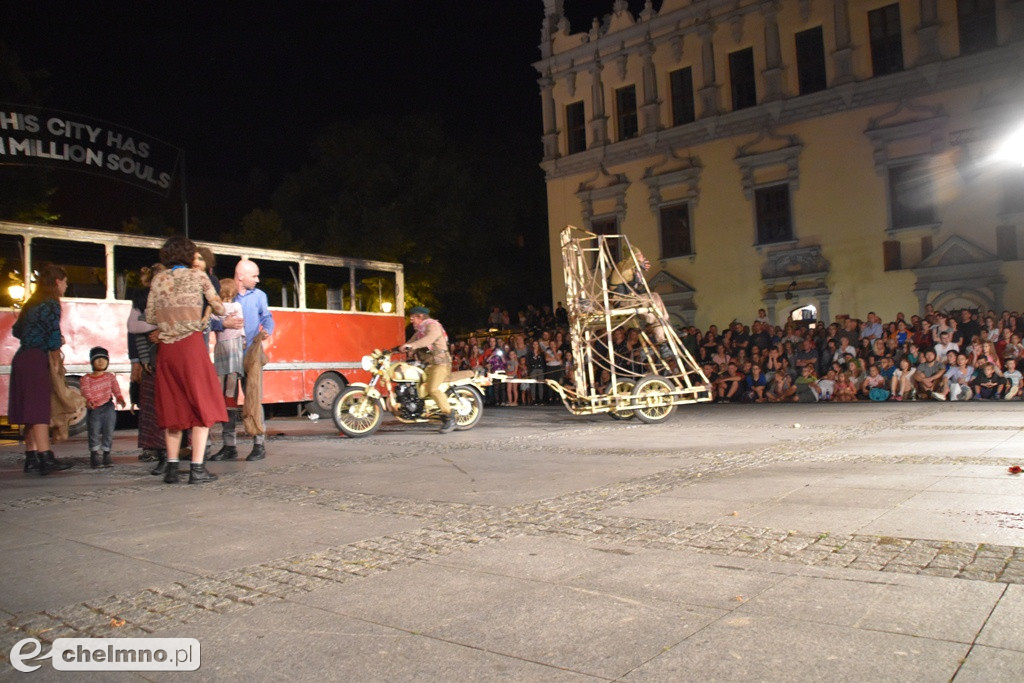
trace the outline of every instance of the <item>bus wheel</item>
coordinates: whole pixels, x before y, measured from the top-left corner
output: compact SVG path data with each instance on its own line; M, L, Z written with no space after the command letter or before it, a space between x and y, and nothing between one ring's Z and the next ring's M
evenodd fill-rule
M455 419L456 429L460 431L471 429L478 423L482 416L484 401L479 391L470 386L458 386L448 389L449 399Z
M82 407L70 420L68 432L69 436L73 436L87 431L88 426L87 421L87 410L83 402ZM77 376L66 376L65 378L68 388L74 392L80 394L80 378Z
M633 389L633 394L639 399L640 407L633 410L637 418L646 423L655 423L660 422L668 418L675 408L672 395L673 389L672 385L662 377L655 375L648 375L640 380Z
M336 426L341 432L350 437L357 438L371 435L379 428L383 420L384 409L380 401L367 396L365 388L357 386L347 388L337 395L333 403L331 414Z
M330 417L332 413L332 406L336 397L346 386L346 382L341 374L334 372L325 372L317 378L313 390L313 399L310 404L311 410L323 418Z

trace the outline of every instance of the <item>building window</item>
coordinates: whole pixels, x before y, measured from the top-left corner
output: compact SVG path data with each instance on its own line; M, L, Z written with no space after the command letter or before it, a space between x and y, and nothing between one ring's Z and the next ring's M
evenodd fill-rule
M795 40L799 91L800 96L826 89L827 85L826 80L825 59L822 29L820 26L795 34Z
M672 114L672 126L678 126L693 122L695 118L695 110L692 77L692 71L689 67L670 72L670 83Z
M961 55L971 54L996 47L997 43L995 0L957 0L958 30Z
M751 107L757 104L755 75L753 53L753 48L747 48L729 54L729 63L733 110L738 110Z
M790 206L789 183L775 185L756 189L754 194L757 226L757 241L759 245L790 241L793 239L793 235Z
M690 255L694 253L692 247L690 216L690 208L688 203L684 203L661 208L660 213L661 258L671 258Z
M997 255L1004 261L1018 260L1017 235L1017 228L1013 225L1002 225L997 227L996 232Z
M902 269L901 244L898 240L889 240L883 242L883 270L886 272Z
M931 175L927 164L923 159L891 166L888 170L889 182L889 193L891 228L896 229L933 225L937 223Z
M1003 215L1024 213L1024 168L1019 168L1005 172L1003 183L1003 191L1000 212Z
M631 85L616 90L616 106L618 129L618 137L620 141L636 137L638 133L638 118L635 86Z
M618 234L618 219L614 216L598 218L592 220L590 231L598 235L614 235ZM612 258L616 263L621 260L622 255L621 244L621 240L616 239L607 241Z
M585 118L584 103L581 101L566 106L566 123L568 147L568 154L578 153L586 150L586 125Z
M868 12L869 33L873 72L874 76L879 76L903 70L902 40L899 8L899 4L892 4L887 6Z

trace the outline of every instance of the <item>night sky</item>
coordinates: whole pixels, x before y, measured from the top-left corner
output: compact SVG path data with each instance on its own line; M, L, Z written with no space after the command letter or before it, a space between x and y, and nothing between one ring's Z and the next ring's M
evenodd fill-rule
M379 0L324 2L224 2L164 1L86 2L3 0L0 39L18 58L24 71L46 71L44 107L77 113L136 130L185 149L190 223L231 230L249 209L263 205L283 175L300 167L316 132L334 120L363 121L384 114L427 113L438 115L453 135L491 143L497 160L511 155L537 163L540 159L541 116L536 70L543 5L541 0ZM54 201L64 224L113 229L135 212L162 212L179 219L181 198L177 186L170 199L82 174L57 173L61 189ZM589 28L591 17L609 12L614 0L564 0L574 31ZM537 188L543 193L542 173L537 169ZM630 5L636 13L644 2L635 0Z

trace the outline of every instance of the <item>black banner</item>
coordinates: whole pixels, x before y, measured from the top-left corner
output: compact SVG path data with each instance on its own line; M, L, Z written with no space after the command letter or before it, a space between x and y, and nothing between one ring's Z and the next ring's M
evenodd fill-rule
M96 174L138 186L167 196L173 183L181 155L181 149L126 128L76 114L0 103L0 165L41 165Z

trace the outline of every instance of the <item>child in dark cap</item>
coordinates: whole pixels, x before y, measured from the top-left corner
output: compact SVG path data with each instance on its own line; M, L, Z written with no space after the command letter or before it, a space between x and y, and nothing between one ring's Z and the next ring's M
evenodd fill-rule
M109 354L104 347L95 347L90 350L90 362L94 371L80 378L80 390L86 401L87 409L88 440L90 452L90 463L92 468L99 468L101 453L103 466L108 468L112 465L110 453L116 419L115 401L119 407L126 407L115 375L106 371L109 364Z

